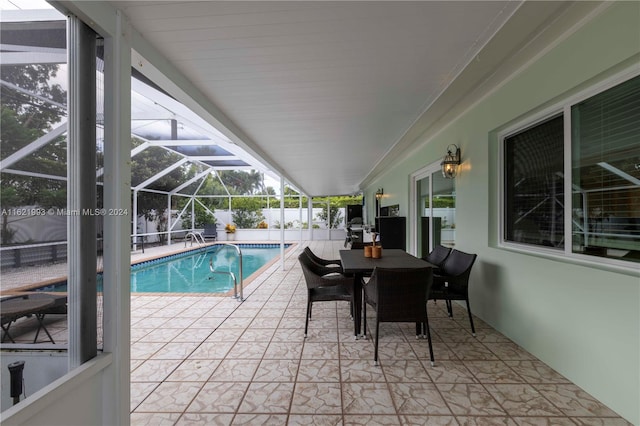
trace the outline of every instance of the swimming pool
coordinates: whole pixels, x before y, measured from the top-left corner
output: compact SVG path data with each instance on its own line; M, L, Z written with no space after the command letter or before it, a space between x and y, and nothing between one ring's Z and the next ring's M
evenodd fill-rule
M131 275L131 292L178 293L225 293L233 289L233 280L227 272L232 272L239 279L239 272L238 257L236 251L231 247L223 245L215 245L203 250L199 250L194 253L190 252L182 255L176 255L132 266ZM250 245L238 244L242 251L243 278L245 279L280 254L279 244L262 244ZM215 271L224 273L212 274L209 267L210 261Z
M233 289L233 279L227 272L232 272L239 279L238 257L234 248L226 245L215 245L207 247L139 263L131 266L131 293L203 293L224 294ZM242 252L243 279L246 279L280 254L280 244L236 244ZM36 291L46 291L67 292L67 281L36 289ZM102 274L98 274L97 281L98 291L102 291ZM218 273L211 273L210 263ZM284 244L287 249L292 244Z

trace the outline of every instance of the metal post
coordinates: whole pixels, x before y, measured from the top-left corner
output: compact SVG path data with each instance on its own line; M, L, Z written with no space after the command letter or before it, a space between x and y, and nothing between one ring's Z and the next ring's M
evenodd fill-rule
M167 213L167 225L166 230L167 228L167 245L170 246L171 244L171 221L172 217L171 210L171 194L168 194Z
M299 205L299 211L300 231L300 236L299 234L300 242L300 249L302 246L303 237L302 216L302 197L300 193L298 193Z
M134 189L133 192L133 203L132 222L132 226L133 246L133 250L137 250L137 237L138 233L137 229L138 207L138 190ZM146 234L146 228L145 231Z
M313 212L313 208L312 197L308 195L307 196L308 200L307 205L308 228L309 230L309 239L313 241L313 228L312 224Z
M194 196L192 196L191 199L191 211L192 209L191 216L191 230L193 231L195 228L195 203Z
M284 246L285 238L285 222L284 199L284 177L280 175L280 191L281 195L280 202L280 220L281 224L280 231L280 250L281 264L281 268L284 272L285 268Z
M331 240L332 235L331 226L331 214L330 197L327 197L327 202L326 206L327 210L327 221L326 223L328 231L328 236L330 242Z

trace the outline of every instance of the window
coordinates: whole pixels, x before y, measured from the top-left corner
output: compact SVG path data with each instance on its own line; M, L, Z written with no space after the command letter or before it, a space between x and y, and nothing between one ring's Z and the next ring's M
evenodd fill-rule
M640 263L640 75L624 82L597 94L562 106L567 113L561 113L509 134L503 138L504 156L504 185L503 242L521 245L544 247L567 255L580 254ZM565 153L571 153L571 170L566 170ZM570 185L566 185L566 179L571 179ZM570 187L572 196L566 195Z
M640 78L639 76L571 107L572 133L572 151L573 223L573 252L603 256L634 256L637 262L640 251Z
M564 224L563 141L563 115L548 120L508 137L505 140L506 166L505 175L506 193L505 214L505 239L509 241L560 248L564 246Z

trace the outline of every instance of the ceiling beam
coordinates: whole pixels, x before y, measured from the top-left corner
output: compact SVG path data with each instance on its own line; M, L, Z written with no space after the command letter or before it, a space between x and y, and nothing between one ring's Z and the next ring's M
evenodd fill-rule
M139 190L145 187L176 169L185 163L190 160L187 158L182 158L182 159L153 176L133 188L135 190Z
M179 139L177 140L157 140L149 141L150 144L154 146L191 146L195 145L202 146L219 146L218 142L209 139L203 140L189 140Z
M207 175L212 172L212 169L208 169L201 173L200 173L191 179L172 190L169 194L172 195L178 192L187 187L198 180L203 178Z

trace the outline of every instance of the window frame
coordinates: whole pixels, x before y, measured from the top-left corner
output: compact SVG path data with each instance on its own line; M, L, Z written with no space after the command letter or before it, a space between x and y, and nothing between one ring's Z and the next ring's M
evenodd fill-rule
M504 128L497 133L498 149L498 209L497 244L499 248L559 260L571 261L588 266L604 266L619 270L630 270L637 275L639 268L638 263L634 262L573 252L571 213L573 209L572 141L572 107L581 102L591 98L616 86L634 78L640 76L640 72L636 67L632 67L581 90L574 94L566 96L550 105L536 112L531 113ZM548 120L561 115L563 119L564 185L564 236L565 242L563 250L506 240L506 203L507 195L505 170L506 164L506 155L505 141L510 137L543 123Z

